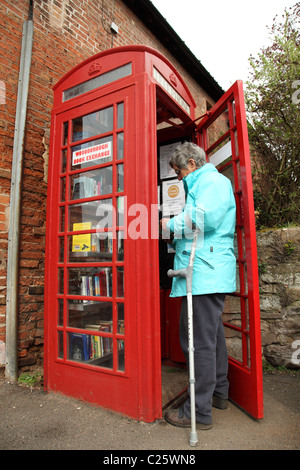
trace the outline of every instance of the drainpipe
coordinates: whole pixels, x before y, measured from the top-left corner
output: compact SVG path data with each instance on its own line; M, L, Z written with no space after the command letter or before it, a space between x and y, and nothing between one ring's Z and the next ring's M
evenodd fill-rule
M19 255L20 221L20 207L22 183L22 172L26 117L29 81L32 50L33 34L33 0L30 1L28 20L24 22L23 27L22 47L21 52L16 113L13 150L12 172L11 179L8 245L7 272L7 290L6 313L6 368L5 372L6 378L12 381L16 381L18 373L18 351L17 332L18 324L17 320L18 314L18 291L19 283L18 277Z

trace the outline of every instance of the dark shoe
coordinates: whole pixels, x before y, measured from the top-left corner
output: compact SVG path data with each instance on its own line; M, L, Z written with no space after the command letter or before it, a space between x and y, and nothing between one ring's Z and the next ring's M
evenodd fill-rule
M223 410L228 408L228 399L226 399L216 396L218 395L213 395L212 402L212 406L219 409Z
M165 420L170 424L177 427L190 428L191 426L191 419L186 416L183 411L183 407L176 409L168 410L165 415ZM207 430L212 428L212 424L206 424L198 422L196 424L196 428L200 430Z
M170 424L174 426L186 428L188 428L191 426L191 422L190 418L186 417L183 411L182 406L181 408L173 409L166 412L165 416L165 420Z

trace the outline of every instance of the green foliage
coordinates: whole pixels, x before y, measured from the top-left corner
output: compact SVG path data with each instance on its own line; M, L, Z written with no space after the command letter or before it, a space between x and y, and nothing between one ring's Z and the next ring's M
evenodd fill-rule
M289 241L285 243L284 248L285 252L287 256L291 255L294 251L295 250L295 246L294 246L292 241Z
M262 361L263 371L263 372L269 374L284 373L288 373L294 375L300 373L300 370L290 369L289 369L284 366L276 366L276 367L270 364L268 361L264 360Z
M253 162L254 199L255 207L259 212L259 228L281 226L300 223L300 157L300 19L300 1L293 8L286 10L280 23L275 19L270 31L271 46L262 49L257 59L250 57L251 71L245 94L249 126L248 130Z
M29 373L25 372L27 373L23 373L19 376L18 381L20 383L26 385L32 389L34 387L41 384L43 379L42 374L38 372L34 373Z
M266 273L267 272L266 263L264 262L259 262L258 265L258 271L259 275L262 275Z

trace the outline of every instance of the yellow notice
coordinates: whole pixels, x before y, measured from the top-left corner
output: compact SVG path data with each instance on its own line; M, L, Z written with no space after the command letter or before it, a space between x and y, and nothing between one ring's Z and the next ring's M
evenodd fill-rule
M91 251L91 234L79 234L77 235L73 235L72 244L72 252L76 252ZM90 230L92 225L91 222L87 222L83 223L74 223L73 226L73 231L75 231Z
M171 185L168 189L168 195L170 198L174 198L178 196L180 191L178 185Z

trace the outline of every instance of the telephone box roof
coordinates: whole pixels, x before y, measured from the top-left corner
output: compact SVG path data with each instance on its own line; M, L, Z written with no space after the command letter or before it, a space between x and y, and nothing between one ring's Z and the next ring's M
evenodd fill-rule
M223 95L224 91L220 86L186 45L185 43L169 24L161 14L155 7L150 0L122 0L150 30L155 31L155 35L159 40L172 54L210 96L216 101Z

